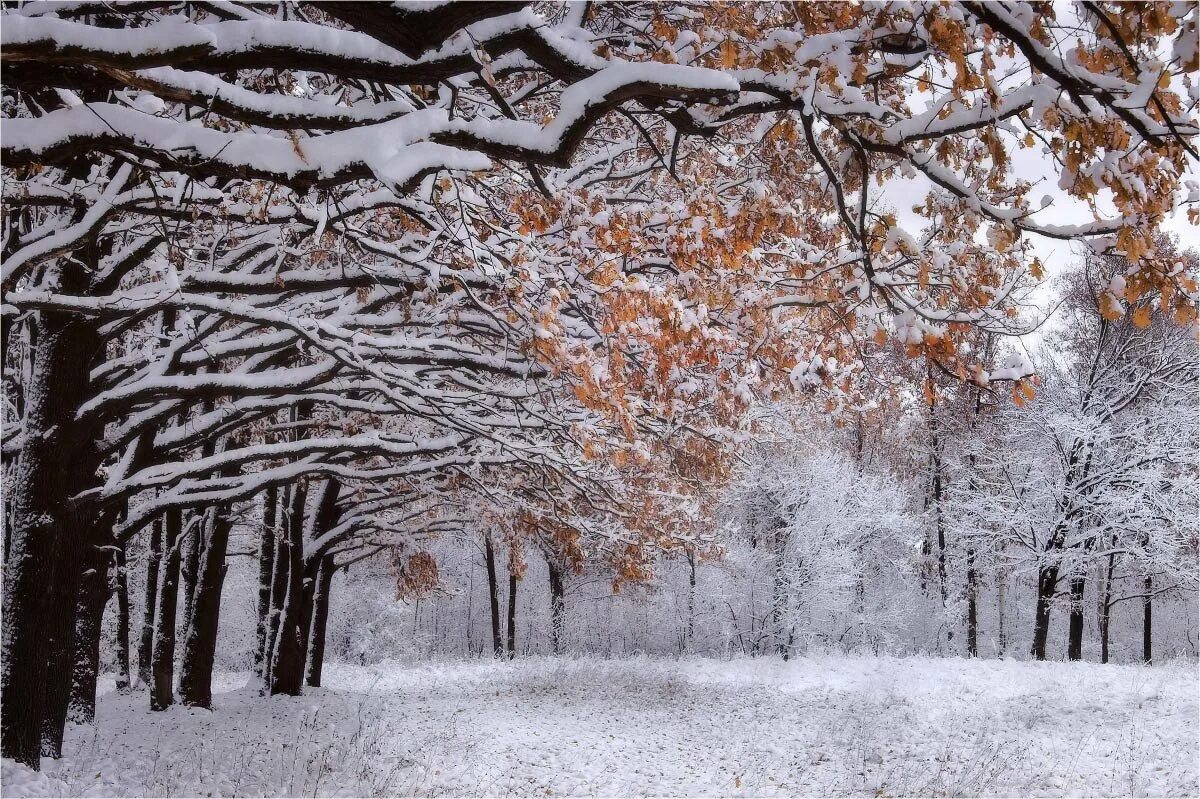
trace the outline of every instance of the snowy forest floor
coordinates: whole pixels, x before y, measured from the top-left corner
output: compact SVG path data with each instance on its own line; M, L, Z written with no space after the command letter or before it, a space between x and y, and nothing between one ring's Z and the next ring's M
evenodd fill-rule
M1154 667L963 660L815 657L792 660L584 660L532 658L505 664L487 661L392 664L369 668L328 664L325 686L298 698L261 698L247 674L219 676L214 712L179 707L153 714L142 691L124 697L108 689L98 702L97 725L69 728L66 757L45 763L42 775L4 761L2 794L99 796L262 795L316 796L435 795L1050 795L1198 795L1199 713L1195 664Z

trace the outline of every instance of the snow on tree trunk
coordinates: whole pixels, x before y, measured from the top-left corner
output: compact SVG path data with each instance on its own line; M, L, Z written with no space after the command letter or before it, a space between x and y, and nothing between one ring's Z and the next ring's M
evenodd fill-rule
M119 543L116 548L113 569L115 585L114 590L117 600L117 625L115 646L118 664L118 673L115 687L119 693L125 694L130 692L132 684L130 649L130 608L129 601L126 548L124 543Z
M1052 604L1058 581L1058 567L1049 566L1039 569L1033 634L1031 648L1031 656L1037 660L1045 660L1046 656Z
M306 685L313 687L321 687L329 606L329 599L332 579L335 568L332 556L327 556L321 559L316 582L308 647L308 661L306 673Z
M181 554L182 512L178 509L170 509L164 514L163 527L163 559L157 600L151 674L151 710L161 711L174 704L174 663L176 643L176 617Z
M142 685L150 686L155 623L159 585L159 575L162 559L163 521L161 517L153 520L148 541L143 616L138 649L138 682Z
M551 649L554 654L561 654L563 647L563 640L565 633L565 598L562 574L555 564L547 560L551 596L550 609L550 629Z
M265 665L267 661L267 649L269 638L273 568L276 545L276 518L278 501L275 486L269 486L263 494L263 511L259 537L257 614L256 627L256 645L254 658L255 668L261 678L265 673Z
M68 719L75 723L92 723L95 716L96 693L101 637L101 620L109 597L108 572L112 558L109 551L96 547L88 554L79 588L76 613L75 654Z
M1068 651L1067 656L1069 660L1082 660L1082 643L1084 627L1084 605L1085 577L1080 575L1070 578L1070 603L1068 641Z
M74 629L75 589L87 520L87 504L69 499L96 480L90 433L74 417L87 389L89 367L98 343L92 323L67 314L39 312L28 323L36 338L30 383L27 387L22 449L6 493L13 497L7 521L8 549L4 570L2 665L0 669L0 693L4 698L4 711L0 719L0 754L38 769L48 688L52 663L56 658L69 675L70 641Z
M228 508L215 508L212 512L203 537L202 551L199 559L191 621L187 626L181 665L180 698L183 704L201 707L211 707L211 680L216 650L221 596L226 570L225 558L232 521Z

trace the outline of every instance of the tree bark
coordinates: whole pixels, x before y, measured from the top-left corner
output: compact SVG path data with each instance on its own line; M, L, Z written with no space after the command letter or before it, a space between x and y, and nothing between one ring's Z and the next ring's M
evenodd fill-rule
M517 586L518 580L515 574L510 573L509 578L507 616L507 629L506 652L508 659L513 659L515 655Z
M1068 659L1075 661L1082 660L1082 641L1084 625L1084 604L1085 578L1081 576L1075 576L1070 579L1070 606L1068 644Z
M271 486L264 492L263 514L259 544L258 567L258 589L255 668L261 678L265 673L265 664L267 660L267 646L270 621L273 570L276 545L276 527L277 493L275 487Z
M1152 652L1153 632L1152 598L1153 588L1153 575L1147 574L1144 579L1143 616L1143 637L1142 658L1143 662L1149 664L1153 662Z
M144 611L138 651L138 682L143 685L149 685L151 681L151 667L154 631L158 591L159 574L162 557L162 519L153 520L147 556Z
M186 642L193 617L194 605L203 540L207 527L211 521L209 517L211 508L192 512L202 517L199 522L189 517L187 527L189 531L180 545L181 553L180 578L180 591L182 603L181 622L177 635Z
M65 313L37 312L28 321L36 340L23 420L23 445L6 491L11 493L10 518L6 519L7 545L3 585L3 626L0 671L0 694L4 699L4 711L0 719L0 755L40 769L41 740L46 709L46 692L53 652L61 652L69 674L72 635L79 564L86 543L82 531L88 529L92 510L72 497L95 483L97 460L92 432L76 420L76 411L87 394L90 364L100 345L94 322ZM67 292L80 289L86 280L82 270L68 269L60 287Z
M181 553L180 554L182 517L181 510L172 509L165 512L163 526L163 565L158 594L151 673L151 710L162 711L174 703L174 661L176 638L176 616Z
M70 614L54 618L49 634L54 641L46 684L46 702L42 733L42 756L61 757L65 725L72 716L72 707L78 692L81 718L94 717L96 671L99 655L100 622L107 597L107 569L110 558L99 546L106 541L110 533L111 514L101 511L80 519L81 529L79 537L84 547L77 561L72 554L68 563L74 575L73 579L60 581L57 591L74 590ZM84 578L98 575L100 582Z
M1036 603L1033 637L1031 648L1031 656L1037 660L1045 660L1051 613L1051 607L1058 580L1058 570L1056 566L1046 566L1039 569L1038 582L1038 591Z
M284 492L280 505L274 545L270 602L267 617L267 634L263 656L264 660L262 671L264 692L270 689L277 643L288 583L288 567L286 538L287 532L286 527L287 509L290 505L292 487L288 487Z
M329 604L329 596L333 574L335 569L332 557L326 556L321 559L317 575L308 645L308 662L306 676L306 685L313 687L321 687Z
M88 554L85 570L81 578L77 601L74 663L68 719L73 722L89 724L94 721L100 642L100 626L109 595L108 576L111 554L106 550L94 548Z
M1100 599L1098 605L1098 627L1101 649L1101 662L1106 665L1110 659L1110 635L1113 579L1116 560L1116 554L1109 554L1106 566Z
M966 571L967 587L967 652L969 658L978 657L978 614L977 605L978 591L974 549L970 547L967 551L967 567Z
M119 673L117 677L116 688L118 693L125 694L130 693L132 681L130 651L130 611L128 591L127 564L125 544L121 543L117 547L114 564L115 590L118 605L116 645Z
M565 594L561 573L555 565L548 559L549 580L551 596L551 627L550 632L552 652L556 655L561 654L565 629Z
M276 633L269 688L269 694L299 695L302 690L304 659L300 625L304 588L303 519L307 493L303 484L298 483L292 486L288 512L285 519L286 536L284 542L281 562L286 574L284 597L278 615L278 627Z
M201 554L198 563L191 619L187 626L181 669L180 700L187 705L209 708L212 700L211 683L219 625L220 601L227 567L225 561L229 535L232 524L227 506L211 510L209 523L205 525ZM202 538L199 529L196 534L198 540Z
M687 561L689 565L689 581L687 611L685 634L685 646L687 651L691 650L692 641L694 633L695 613L696 573L695 553L691 549L687 549Z
M502 638L499 604L499 595L494 549L490 535L484 535L485 556L485 564L487 573L493 653L495 657L502 657L504 653Z

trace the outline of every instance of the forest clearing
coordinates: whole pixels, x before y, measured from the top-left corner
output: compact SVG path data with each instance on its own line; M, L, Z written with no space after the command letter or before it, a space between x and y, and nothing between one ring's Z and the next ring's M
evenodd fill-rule
M1196 796L1200 617L1200 3L935 0L862 2L310 0L13 0L0 6L0 457L4 521L0 663L0 795Z
M40 774L5 764L6 796L194 796L207 794L273 796L851 796L904 795L1186 796L1197 794L1198 712L1194 669L1184 664L1155 668L1005 661L823 657L792 660L619 659L598 661L539 657L515 662L430 662L332 667L323 688L308 692L302 702L260 696L249 673L221 675L212 712L181 707L156 715L141 701L102 688L95 729L81 726L68 732L65 757Z

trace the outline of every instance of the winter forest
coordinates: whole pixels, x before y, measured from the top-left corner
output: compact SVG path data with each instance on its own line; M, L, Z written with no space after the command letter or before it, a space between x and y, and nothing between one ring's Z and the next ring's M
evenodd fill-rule
M1196 226L1200 221L1200 6L1192 2L314 2L291 0L14 0L0 8L3 578L0 793L7 796L1194 796L1200 794L1200 529Z

